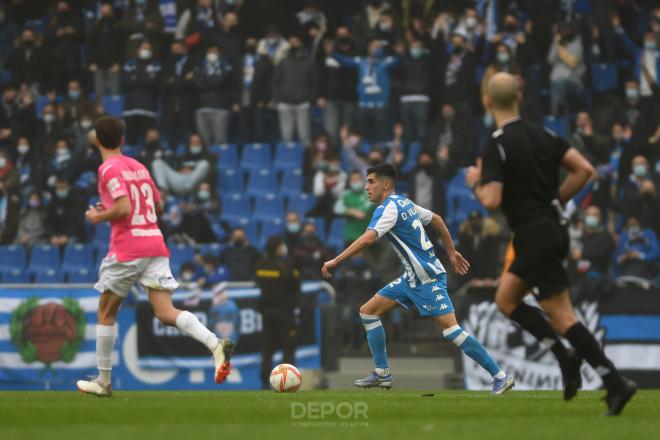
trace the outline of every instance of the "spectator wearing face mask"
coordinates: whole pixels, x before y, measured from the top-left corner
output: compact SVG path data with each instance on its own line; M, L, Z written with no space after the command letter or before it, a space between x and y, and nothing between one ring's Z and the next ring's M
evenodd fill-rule
M144 148L140 150L137 156L137 160L147 167L151 167L156 160L159 159L163 160L166 164L170 165L174 163L176 159L175 159L174 154L171 149L164 147L161 142L159 130L151 128L146 131L144 142Z
M470 264L470 271L461 281L469 282L473 286L495 285L497 279L501 270L499 266L499 249L503 239L501 227L490 217L484 218L480 211L472 211L460 226L458 236L458 247Z
M142 41L146 40L151 41L153 45L150 49L153 53L156 60L160 55L160 44L164 23L158 1L150 0L131 0L128 7L122 15L122 19L119 26L124 37L124 50L123 59L128 59L134 56L140 46Z
M193 297L198 297L203 286L203 277L193 261L188 261L181 264L180 275L178 280L180 289L190 291Z
M263 389L269 388L269 375L272 368L272 358L275 350L282 347L282 362L294 363L295 344L297 337L297 333L294 310L298 304L300 292L300 274L288 259L288 251L283 239L277 235L268 238L265 256L259 260L255 267L256 281L261 292L258 307L263 319L262 364L260 373Z
M319 96L316 103L323 109L323 123L324 129L332 138L335 144L339 142L339 127L351 125L357 100L357 72L353 69L340 65L338 61L330 55L335 51L344 56L350 57L356 54L355 44L348 26L339 26L335 32L336 38L334 42L328 38L323 42L323 58L319 71Z
M580 97L584 88L583 78L586 68L584 64L582 38L578 36L573 23L563 23L559 26L548 55L547 60L551 67L550 82L551 113L555 116L560 116L569 113L569 98L575 99Z
M594 129L592 119L588 112L584 111L577 114L575 122L575 126L568 140L570 145L575 148L586 157L587 157L592 164L603 164L608 162L608 140Z
M13 193L17 192L20 186L20 174L19 172L10 158L8 152L5 150L0 150L0 180L6 192L14 194Z
M230 274L230 281L249 281L254 280L256 268L256 264L260 256L259 251L253 246L249 242L244 229L239 227L232 230L229 246L223 250L220 256L220 263L226 265Z
M625 96L621 101L612 107L614 118L627 121L631 126L636 139L645 139L651 136L655 131L660 119L660 109L657 100L651 97L643 98L640 93L640 87L637 81L631 80L626 82L624 86Z
M292 249L293 250L297 243L301 234L301 230L302 228L300 216L297 212L289 211L291 212L287 212L285 220L285 231L283 237L288 249Z
M468 166L475 156L477 145L477 141L469 119L462 118L457 114L454 106L450 104L444 104L437 118L433 121L424 144L424 150L428 152L432 152L435 160L440 164L448 164L454 167Z
M392 11L392 7L389 1L383 0L369 0L356 17L355 30L356 38L359 42L365 40L367 36L372 34L378 29L380 22L380 16L387 11Z
M8 58L6 67L10 70L13 78L19 79L23 82L27 83L34 92L38 92L45 79L44 74L44 57L45 55L40 35L32 28L26 27L22 32L17 46Z
M178 162L178 170L173 169L167 162L164 157L154 159L152 166L153 177L158 187L179 195L187 195L192 193L193 189L203 181L211 177L211 165L215 160L208 152L199 134L192 134L189 139L185 155Z
M329 158L337 156L338 154L336 147L327 133L321 132L316 135L310 145L304 150L303 165L304 186L305 192L311 192L313 187L313 179L317 172L324 169Z
M184 41L186 46L190 48L190 54L193 59L197 59L203 56L204 50L218 31L219 24L217 12L214 7L213 0L197 0L195 5L184 10L178 20L175 35L176 39Z
M89 115L94 119L96 112L95 104L86 97L78 80L68 81L67 89L67 93L64 100L63 105L65 113L65 125L73 125L84 115Z
M46 212L39 192L33 191L28 196L28 202L26 207L21 211L17 236L16 243L29 248L37 244L45 243L46 237Z
M391 142L387 142L383 144L375 145L365 153L365 146L359 133L353 130L348 130L343 126L340 134L342 141L342 150L344 159L349 163L351 168L360 171L363 175L369 167L386 162L398 167L403 159L403 145L401 141L401 136L403 131L401 124L395 124L395 137Z
M199 134L207 145L213 145L227 142L228 127L230 112L239 110L236 81L236 77L233 66L223 58L223 53L218 45L214 44L208 47L205 58L193 72L193 85L197 94L196 126Z
M94 78L94 91L98 105L102 104L104 95L119 95L119 76L123 59L123 38L115 16L112 4L103 2L100 7L100 16L94 24L88 40L87 51L87 68Z
M79 8L72 8L67 1L59 0L56 6L55 12L48 22L45 33L45 46L48 50L49 60L48 66L50 71L47 78L50 85L59 94L65 93L67 84L71 79L79 77L81 64L80 47L84 33L81 13Z
M47 174L48 184L52 186L57 176L70 182L73 182L77 174L78 159L72 151L66 137L58 140L53 154L51 158Z
M180 232L188 242L195 244L200 243L209 243L217 241L210 219L217 216L220 210L218 198L211 186L208 182L202 182L198 187L196 193L186 202L182 203L183 218L180 227Z
M54 104L47 104L43 109L43 114L41 119L38 119L35 125L34 133L32 134L35 146L38 151L45 153L54 151L56 141L66 135L67 131L61 118L58 118Z
M390 99L391 79L390 70L399 63L399 57L385 56L381 41L376 38L371 38L368 43L368 57L348 57L336 52L331 55L343 66L358 70L358 106L356 116L361 133L369 134L369 140L373 142L383 141L387 138L388 128L388 112L387 108Z
M619 240L615 255L615 271L618 276L634 276L650 280L656 278L658 273L658 262L660 258L660 248L658 244L657 237L651 228L642 228L638 219L632 216L626 223L626 227Z
M431 78L431 60L421 38L413 36L409 45L408 54L403 58L402 71L402 79L403 83L401 91L401 118L403 123L405 143L420 142L426 137L426 131L428 124L428 117L430 102Z
M201 266L201 275L200 282L204 289L216 289L219 284L229 281L229 271L227 267L219 263L219 258L217 255L207 254L199 256L196 259L198 266Z
M124 64L121 79L122 86L125 96L124 110L123 114L126 124L126 143L135 144L144 138L146 130L156 126L156 114L161 73L161 64L154 58L152 44L148 41L143 41L134 54L135 57L130 59Z
M239 19L237 13L233 11L228 11L221 17L220 26L217 33L214 37L214 41L221 47L222 47L224 56L229 63L233 65L237 65L241 56L243 44L243 39L239 31Z
M277 108L282 141L287 142L292 142L297 138L304 145L308 145L311 141L310 103L316 95L317 79L317 74L314 61L303 44L301 37L293 34L289 39L289 50L287 55L275 68L273 79L273 99Z
M239 138L242 142L264 142L270 140L272 129L271 122L275 118L269 106L272 96L272 79L274 71L274 65L272 59L266 54L257 51L257 39L251 35L245 42L245 52L239 63L242 65L240 104L240 111L238 124Z
M644 156L638 155L632 159L630 170L632 171L627 180L623 184L623 190L621 194L621 200L625 203L630 203L634 202L640 198L641 188L645 181L652 178L651 171L649 167L648 159Z
M335 203L334 208L334 213L338 216L344 216L346 219L346 226L344 230L344 238L347 246L363 234L368 225L375 207L369 200L364 187L365 184L362 172L358 171L354 171L350 174L349 181L349 188L345 189Z
M16 153L15 168L19 174L20 184L23 194L36 190L41 190L44 182L43 167L41 160L39 160L39 152L33 150L31 143L27 137L19 137L16 146Z
M638 189L631 186L629 189L630 192L638 191L634 197L632 194L630 199L626 198L622 199L622 210L625 216L633 216L638 219L643 227L647 227L653 229L656 235L660 234L660 200L658 196L655 183L649 178L643 178L634 185L639 185ZM641 173L641 166L637 169Z
M481 94L482 98L487 95L487 86L492 76L499 72L505 72L513 74L517 74L520 73L520 68L513 58L509 46L503 43L496 44L495 52L492 59L486 68L481 83Z
M85 229L83 223L85 206L83 202L71 189L69 182L63 178L59 178L55 185L54 194L47 208L46 218L47 236L51 245L58 246L66 246L69 242L78 243L83 242L85 237Z
M573 273L578 277L586 276L591 277L600 277L608 275L612 255L615 249L614 237L605 229L600 208L596 206L591 206L586 209L584 219L584 228L583 233L580 239L580 243L571 249L569 262Z
M177 145L183 142L194 130L195 123L194 118L194 103L195 93L193 87L193 70L195 65L186 45L182 40L175 40L171 45L171 50L163 69L162 82L162 94L161 121L170 145Z
M346 173L341 168L339 157L330 157L326 163L324 169L317 171L314 177L313 188L313 192L317 199L317 205L308 212L308 216L315 217L324 217L328 219L333 218L333 207L335 202L345 188L346 180Z
M0 244L12 244L16 237L19 224L20 212L21 207L20 196L14 192L7 190L3 181L0 178Z
M321 269L327 258L332 258L332 253L323 243L319 237L314 223L307 223L303 225L303 229L297 245L292 252L293 265L299 270L301 279L308 280L321 280Z
M279 64L287 55L290 47L289 42L283 38L281 33L276 26L271 24L266 27L266 31L265 38L261 39L258 44L257 52L267 55L272 60L275 65Z

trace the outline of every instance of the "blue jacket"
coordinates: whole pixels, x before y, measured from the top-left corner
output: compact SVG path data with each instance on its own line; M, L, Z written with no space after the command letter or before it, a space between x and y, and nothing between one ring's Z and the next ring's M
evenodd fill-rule
M390 96L390 68L397 65L400 62L398 57L389 56L374 60L368 57L348 57L334 52L331 56L335 59L343 66L351 68L358 69L358 106L365 108L381 108L388 105Z
M641 260L648 263L658 260L660 257L660 247L656 236L653 230L649 228L643 228L641 236L637 239L631 240L628 233L623 233L621 236L615 253L616 269L620 267L619 259L625 252L632 251L638 252L642 255Z
M642 52L644 49L637 46L623 29L616 29L615 34L618 42L622 48L632 60L634 73L635 77L638 82L641 82L641 77L642 73L640 60ZM660 74L660 53L656 48L656 70L657 74Z

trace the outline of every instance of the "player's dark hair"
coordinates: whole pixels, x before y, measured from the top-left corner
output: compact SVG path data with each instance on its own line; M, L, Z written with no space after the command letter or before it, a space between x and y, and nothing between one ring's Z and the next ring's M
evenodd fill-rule
M266 244L265 249L268 256L275 256L279 247L285 242L282 237L278 235L274 235L269 237Z
M395 167L388 163L382 163L377 165L376 165L367 169L367 175L374 174L378 177L387 177L391 179L395 182L398 178L398 173Z
M115 149L120 147L122 141L124 130L124 123L120 119L105 116L98 119L94 126L96 136L99 142L104 148L111 149Z

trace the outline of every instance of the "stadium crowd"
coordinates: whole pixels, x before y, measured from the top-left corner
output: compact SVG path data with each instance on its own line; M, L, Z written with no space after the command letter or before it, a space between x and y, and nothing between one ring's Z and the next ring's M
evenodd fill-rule
M291 261L305 279L319 279L322 263L365 229L374 208L363 190L366 167L385 161L397 166L402 177L398 188L423 205L444 215L459 248L473 264L469 276L452 280L452 285L495 285L509 234L500 217L481 208L463 182L463 168L474 163L494 123L481 104L487 81L495 72L508 71L519 77L522 115L557 132L595 164L598 174L568 208L571 221L570 269L575 280L629 276L658 281L660 258L660 110L660 4L651 0L392 0L346 1L324 0L8 0L0 3L0 230L2 281L90 281L95 278L94 259L104 256L109 228L84 223L85 206L96 202L96 170L101 160L90 139L94 120L102 114L122 115L126 123L126 152L148 166L167 204L160 225L173 247L173 266L184 279L203 278L203 284L252 279L268 236L282 234ZM354 258L337 274L336 283L372 294L374 288L398 275L400 263L385 244ZM354 292L339 301L361 303ZM16 255L26 264L16 266Z

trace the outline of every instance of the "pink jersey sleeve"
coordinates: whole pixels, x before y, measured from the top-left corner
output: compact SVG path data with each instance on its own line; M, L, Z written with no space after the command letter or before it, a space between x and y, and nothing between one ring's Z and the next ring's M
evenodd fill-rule
M116 200L120 197L129 195L129 192L125 182L121 177L121 171L114 164L102 170L101 175L101 188L109 194L112 199Z

